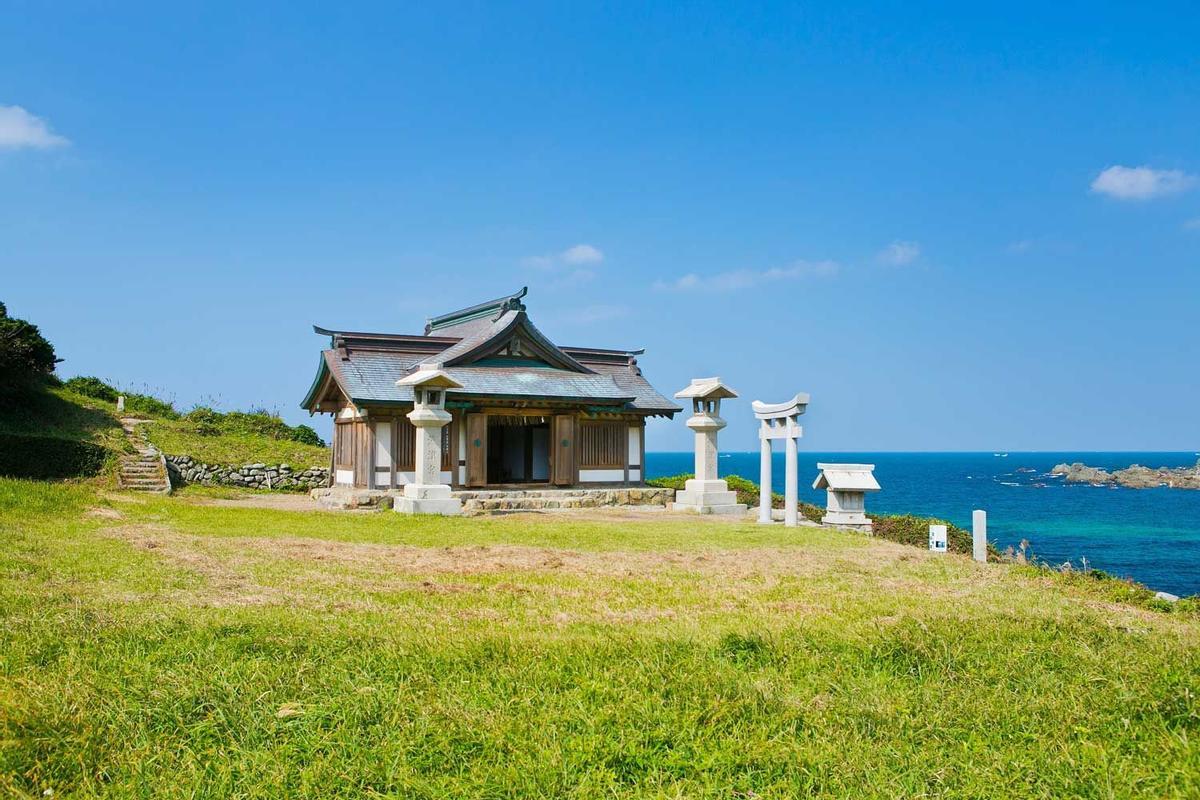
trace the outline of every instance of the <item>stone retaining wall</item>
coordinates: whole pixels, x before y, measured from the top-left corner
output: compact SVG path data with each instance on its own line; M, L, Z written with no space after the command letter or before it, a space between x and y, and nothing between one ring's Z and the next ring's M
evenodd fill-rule
M270 465L259 463L235 467L202 463L186 455L165 455L166 464L172 486L181 486L191 483L227 486L254 489L270 489L304 491L327 486L329 482L329 469L321 467L312 467L294 471L288 464Z

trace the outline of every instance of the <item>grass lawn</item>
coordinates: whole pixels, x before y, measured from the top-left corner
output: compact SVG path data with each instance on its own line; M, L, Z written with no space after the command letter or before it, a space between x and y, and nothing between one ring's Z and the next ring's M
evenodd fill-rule
M669 517L511 517L450 520L244 508L220 496L128 497L90 488L0 480L0 795L74 797L780 797L1200 797L1200 622L1188 603L1169 613L1119 602L1105 582L967 560L838 532Z
M215 436L203 435L195 431L195 425L186 419L174 420L157 419L145 425L145 429L152 443L163 452L170 455L188 455L200 462L232 466L240 466L253 463L277 464L285 463L294 468L329 467L331 450L290 440L282 440L250 434L223 433Z

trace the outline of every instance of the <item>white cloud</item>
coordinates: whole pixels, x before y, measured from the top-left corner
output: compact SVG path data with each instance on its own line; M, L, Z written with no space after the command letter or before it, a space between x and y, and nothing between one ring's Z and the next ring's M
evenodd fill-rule
M527 267L547 270L562 266L578 266L601 263L604 259L603 252L595 246L585 243L581 243L572 246L558 253L526 257L522 260L522 264Z
M704 276L693 273L686 274L672 281L657 281L653 287L660 290L683 291L731 291L756 287L766 283L809 277L821 277L836 274L840 268L836 262L828 260L815 262L800 260L787 266L762 270L741 269Z
M921 250L920 246L917 242L896 240L891 243L877 254L877 260L882 263L894 266L904 266L912 263L920 256Z
M52 132L46 122L19 106L0 106L0 149L19 149L23 148L44 149L66 146L70 143L67 139Z
M590 264L600 263L604 257L602 252L597 248L590 244L583 243L572 246L560 254L560 258L564 263L573 265Z
M1158 170L1147 166L1129 167L1114 165L1102 170L1091 184L1091 191L1123 200L1146 200L1183 192L1193 188L1197 183L1197 177L1178 170Z
M1200 217L1195 217L1184 222L1183 227L1187 230L1200 231Z

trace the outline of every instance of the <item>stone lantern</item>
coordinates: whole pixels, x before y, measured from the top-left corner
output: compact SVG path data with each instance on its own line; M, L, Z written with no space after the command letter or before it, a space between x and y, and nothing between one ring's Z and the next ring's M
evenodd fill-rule
M827 510L821 520L823 524L871 533L872 522L865 514L865 492L880 491L880 486L873 474L874 464L846 464L818 463L819 474L813 485L814 489L827 489Z
M445 397L447 389L462 388L460 384L443 371L439 363L421 364L417 371L397 381L396 385L411 387L414 394L414 409L407 416L416 429L415 446L415 482L404 485L404 495L396 499L395 510L402 513L421 514L456 515L461 513L461 501L451 497L451 487L441 482L441 429L451 421L451 414L445 410Z
M695 432L695 478L687 481L684 489L677 492L672 510L704 514L745 514L746 505L736 503L736 493L729 490L726 481L718 479L718 459L717 434L727 423L719 416L721 399L738 397L736 392L722 383L719 378L692 379L689 386L674 395L678 399L691 399L694 413L685 424Z

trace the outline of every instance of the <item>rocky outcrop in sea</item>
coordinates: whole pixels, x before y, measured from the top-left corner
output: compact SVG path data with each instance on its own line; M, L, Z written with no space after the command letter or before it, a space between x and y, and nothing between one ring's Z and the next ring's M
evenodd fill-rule
M1172 468L1167 467L1151 468L1135 464L1125 469L1110 471L1076 462L1072 464L1058 464L1051 471L1052 475L1063 477L1067 482L1100 485L1113 485L1135 489L1163 487L1200 490L1200 461L1196 466Z

